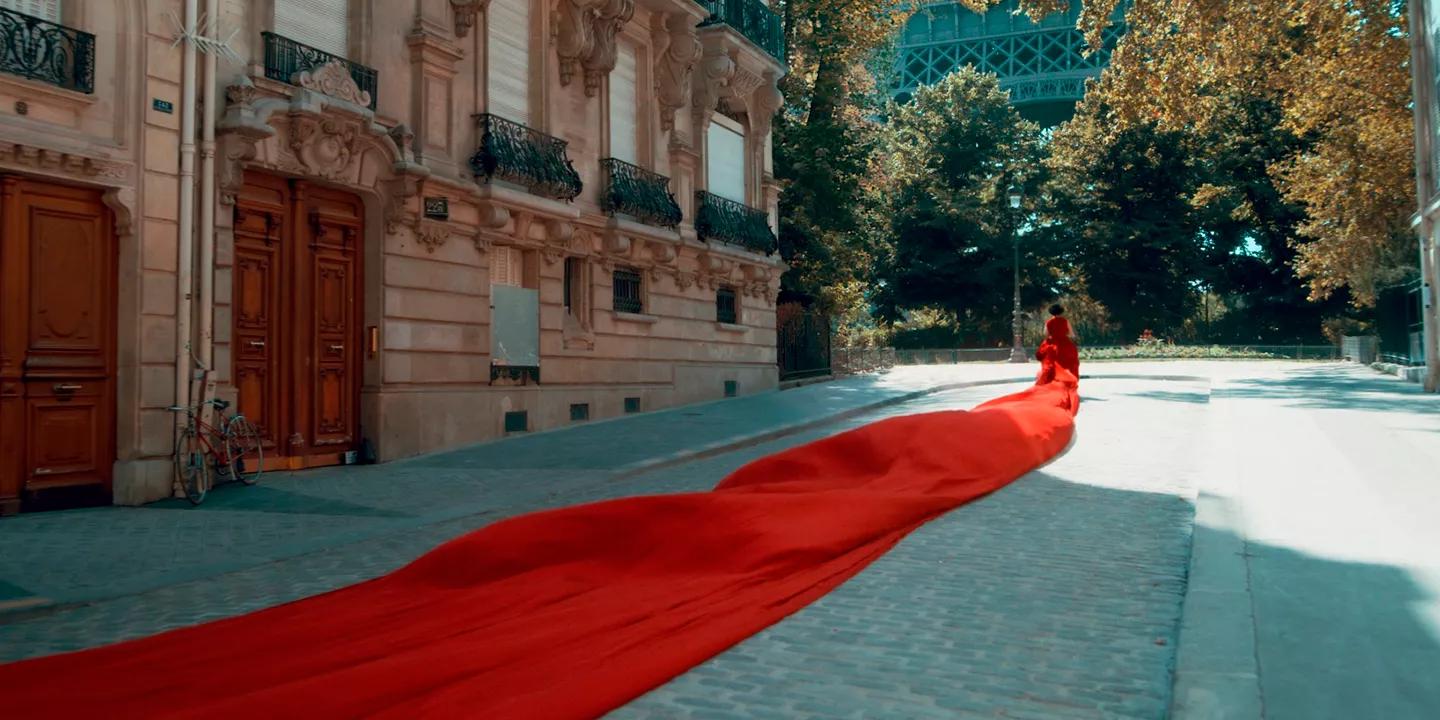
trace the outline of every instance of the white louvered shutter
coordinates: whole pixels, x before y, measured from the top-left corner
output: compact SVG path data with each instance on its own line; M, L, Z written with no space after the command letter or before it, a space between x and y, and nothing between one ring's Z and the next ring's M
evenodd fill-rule
M488 112L525 125L530 125L529 96L530 52L529 46L531 15L530 0L491 0L488 13Z
M349 0L276 0L274 30L277 34L339 57L348 57Z
M621 38L617 43L616 65L610 75L610 156L632 164L638 164L637 140L638 134L637 59L635 47Z
M745 165L745 139L738 124L725 123L718 114L710 124L707 136L707 179L708 191L716 195L742 203L746 202L744 169Z
M59 23L61 19L61 13L60 0L0 0L0 7L5 8L44 19L52 22Z
M522 286L522 256L520 251L514 248L506 246L493 246L492 253L491 285L497 285Z

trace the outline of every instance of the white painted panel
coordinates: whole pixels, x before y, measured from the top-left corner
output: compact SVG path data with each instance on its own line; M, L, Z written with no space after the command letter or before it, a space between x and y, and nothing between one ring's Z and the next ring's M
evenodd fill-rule
M707 179L708 191L719 196L742 203L746 202L744 169L745 145L743 134L719 122L712 121L708 129L706 150L708 168Z
M59 23L61 18L60 0L0 0L0 7L9 9L53 22Z
M610 156L634 164L638 164L638 109L637 86L637 62L636 49L622 38L617 41L617 56L615 68L609 76L610 92Z
M531 123L529 102L531 0L491 0L488 13L488 111L509 120L527 125Z
M274 32L283 36L339 57L348 57L349 0L275 0Z

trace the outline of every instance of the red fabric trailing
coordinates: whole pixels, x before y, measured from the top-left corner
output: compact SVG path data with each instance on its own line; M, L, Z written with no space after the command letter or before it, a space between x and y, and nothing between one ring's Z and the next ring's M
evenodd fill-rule
M1078 401L1076 373L1058 367L1052 380L966 411L933 412L888 419L758 460L735 471L710 492L634 497L525 515L500 522L450 541L389 575L287 605L109 646L0 666L0 713L9 718L334 717L587 718L602 715L793 613L850 578L920 525L970 500L994 491L1059 454L1071 440Z

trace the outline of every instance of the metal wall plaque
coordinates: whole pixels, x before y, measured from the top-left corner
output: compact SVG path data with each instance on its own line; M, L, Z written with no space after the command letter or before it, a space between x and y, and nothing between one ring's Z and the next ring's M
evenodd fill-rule
M424 197L424 215L427 219L440 220L449 220L448 197Z
M173 113L174 107L172 102L163 100L157 98L152 100L152 106L154 110L164 113L169 114Z

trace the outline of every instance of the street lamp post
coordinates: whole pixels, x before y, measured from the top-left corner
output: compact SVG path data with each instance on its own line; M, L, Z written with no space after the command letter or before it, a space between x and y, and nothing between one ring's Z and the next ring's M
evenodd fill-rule
M1013 306L1012 319L1013 341L1009 363L1026 363L1029 359L1022 343L1022 317L1020 293L1019 251L1019 241L1017 216L1022 200L1021 188L1012 184L1008 192L1008 200L1011 211L1010 218L1013 252Z

